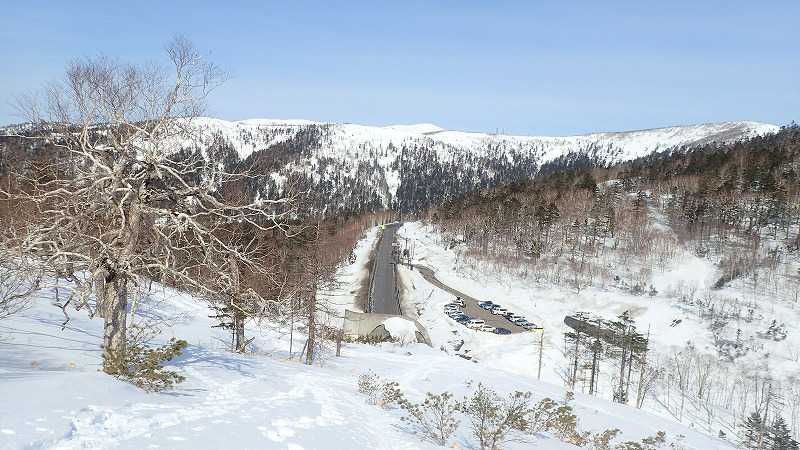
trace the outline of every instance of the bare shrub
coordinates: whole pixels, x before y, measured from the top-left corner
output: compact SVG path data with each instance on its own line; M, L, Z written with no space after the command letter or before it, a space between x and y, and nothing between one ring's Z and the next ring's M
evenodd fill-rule
M401 419L415 427L425 438L432 440L439 445L445 445L450 436L454 433L460 423L455 414L462 409L459 402L453 399L452 393L444 392L439 394L426 393L425 400L420 404L414 404L407 402L403 406L409 414Z
M480 450L493 450L508 442L525 442L524 434L529 431L531 416L533 412L530 401L531 392L514 392L507 398L502 398L492 390L479 383L473 395L465 399L462 405L462 410L469 418L474 436L478 441Z
M0 249L0 320L17 313L24 309L28 306L31 296L39 289L42 277L42 272L34 267L26 264L19 259L14 257L4 250Z
M357 383L359 392L366 395L370 404L374 404L384 408L389 408L395 405L405 405L405 400L397 382L383 380L382 378L373 372L369 371L360 375Z
M535 405L532 409L528 426L528 432L532 433L545 432L551 432L559 439L566 442L573 442L578 435L577 428L577 418L571 406L565 404L561 404L549 398L544 398Z

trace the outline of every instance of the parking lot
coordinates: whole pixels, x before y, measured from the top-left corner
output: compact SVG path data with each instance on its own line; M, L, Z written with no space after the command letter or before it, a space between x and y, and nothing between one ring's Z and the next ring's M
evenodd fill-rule
M453 301L456 297L460 297L464 302L464 307L457 308L465 314L475 319L479 319L484 321L486 325L495 328L504 328L508 330L512 333L518 333L530 331L522 327L513 323L503 316L493 314L489 311L480 307L478 304L482 301L450 287L444 284L436 278L434 273L431 269L421 266L414 266L414 269L418 270L425 280L437 287L453 295ZM500 303L498 299L494 299L494 303Z

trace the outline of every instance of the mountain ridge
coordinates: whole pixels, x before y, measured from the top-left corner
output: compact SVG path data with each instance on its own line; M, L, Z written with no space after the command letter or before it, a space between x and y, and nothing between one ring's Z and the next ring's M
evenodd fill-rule
M232 170L242 164L255 169L258 175L264 175L262 184L249 184L247 194L267 198L281 196L291 190L304 193L308 211L335 214L391 209L402 212L420 211L467 192L532 178L539 173L570 168L606 167L652 154L679 150L714 143L725 144L777 132L779 126L751 121L726 122L614 132L601 132L570 136L524 136L447 130L433 124L374 126L344 123L331 123L300 119L252 119L230 121L209 117L197 117L190 121L199 130L191 140L174 143L180 148L198 150L216 159ZM17 125L3 130L25 130L25 125Z

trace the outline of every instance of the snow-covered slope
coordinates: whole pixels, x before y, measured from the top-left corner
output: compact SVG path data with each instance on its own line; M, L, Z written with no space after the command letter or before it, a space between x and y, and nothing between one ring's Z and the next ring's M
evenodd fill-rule
M775 125L750 121L713 123L618 132L603 132L572 136L520 136L446 130L433 124L419 124L376 127L353 124L340 124L300 120L254 119L233 122L204 117L195 119L194 123L209 134L220 133L234 146L242 158L257 150L264 149L293 135L303 128L312 127L324 127L330 131L330 138L324 147L331 156L353 156L347 150L362 145L371 145L379 148L391 144L398 148L405 142L434 143L460 151L479 153L486 150L489 143L511 148L516 147L538 152L542 163L550 161L571 151L593 146L597 148L611 150L605 159L606 164L616 163L647 155L653 152L714 142L726 143L775 132L780 128Z
M232 354L223 349L229 337L210 327L209 311L193 297L154 286L151 299L138 310L137 321L158 316L165 320L160 342L172 336L188 340L189 348L170 366L187 377L176 391L149 394L100 372L102 320L88 318L85 312L70 311L73 320L62 330L62 310L50 304L54 291L43 292L30 309L0 323L0 449L220 449L224 448L309 450L316 449L429 449L442 448L418 437L409 426L400 420L404 412L396 407L385 409L369 404L357 389L358 376L370 370L389 380L396 380L408 399L420 402L426 392L450 391L458 398L471 392L468 381L481 382L504 394L515 390L530 391L536 400L547 397L564 402L564 388L483 364L475 364L418 343L406 346L345 344L340 358L327 351L313 368L299 363L297 355L304 338L295 334L294 357L288 355L288 337L266 327L247 330L257 338L249 355ZM582 430L622 429L620 440L637 440L664 430L668 440L690 450L731 450L730 444L669 420L639 410L578 394L572 402ZM529 448L554 449L575 448L544 432L530 437L530 443L510 443L504 450ZM477 448L466 419L462 417L461 425L448 443L464 448Z
M412 210L434 205L446 198L477 188L512 182L531 177L547 164L563 164L563 160L579 158L589 164L605 166L660 152L714 142L725 143L776 132L778 126L755 122L732 122L683 126L623 132L607 132L565 137L517 136L445 130L433 124L400 125L380 127L295 120L258 119L232 122L211 118L198 118L193 122L202 132L196 146L204 149L213 147L224 148L238 160L249 158L280 159L280 163L270 167L282 177L300 176L306 186L321 187L317 206L335 210L337 206L358 204L361 208L392 207ZM282 187L276 183L261 193L269 195Z

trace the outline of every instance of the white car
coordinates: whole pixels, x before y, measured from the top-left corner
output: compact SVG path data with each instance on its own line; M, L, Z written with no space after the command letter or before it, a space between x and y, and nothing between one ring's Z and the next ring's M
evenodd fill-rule
M491 312L492 314L497 315L504 315L508 313L508 311L504 308L500 307L496 307L491 310Z
M467 328L478 330L485 325L485 321L480 319L473 319L466 323Z
M495 329L495 327L487 325L484 325L479 328L480 331L494 333Z

